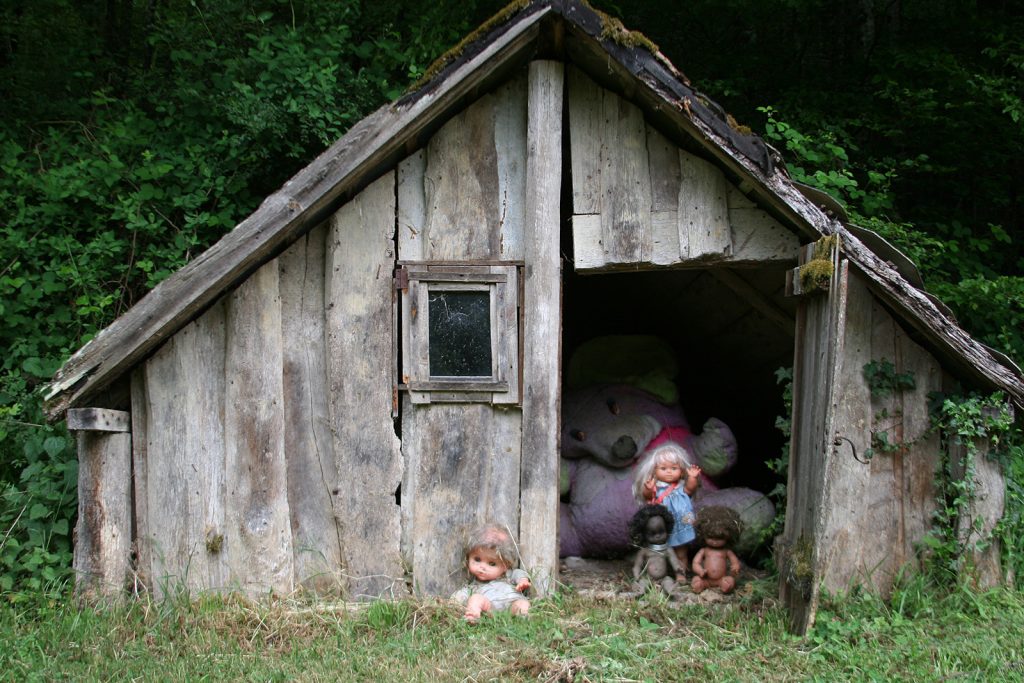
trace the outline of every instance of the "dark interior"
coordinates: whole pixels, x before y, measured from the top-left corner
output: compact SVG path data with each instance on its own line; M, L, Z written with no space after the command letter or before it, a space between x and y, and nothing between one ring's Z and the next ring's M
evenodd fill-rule
M676 381L690 426L697 431L708 417L718 417L731 427L739 444L739 464L720 483L724 486L746 486L768 494L780 479L765 466L766 461L779 456L785 439L774 423L784 410L782 392L775 371L792 366L795 322L786 327L787 320L795 320L795 301L784 296L785 271L782 267L731 270L727 279L707 269L664 270L581 275L573 271L571 262L565 262L563 276L563 369L576 346L594 337L609 334L653 334L665 338L676 350L680 373ZM760 308L771 305L785 317L767 315L749 301L750 293L739 294L723 281L735 282L737 276L761 294Z

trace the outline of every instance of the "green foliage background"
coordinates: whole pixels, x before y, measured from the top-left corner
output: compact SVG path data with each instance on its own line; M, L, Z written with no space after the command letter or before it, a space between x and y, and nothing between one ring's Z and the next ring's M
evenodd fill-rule
M156 284L214 242L353 123L403 90L440 53L502 6L493 0L442 0L438 2L330 0L0 0L0 341L5 351L0 359L0 590L44 588L59 579L70 563L77 469L71 442L62 427L43 424L37 390L71 353ZM620 0L594 3L649 36L696 84L783 152L794 178L829 192L844 204L854 220L887 236L921 266L928 287L948 302L968 331L1018 360L1024 359L1024 252L1020 235L1024 137L1024 22L1012 3L973 4L948 0L871 1L838 5L820 0Z
M43 588L69 567L77 469L72 445L64 428L44 424L36 391L73 352L152 287L227 232L285 180L377 106L398 96L441 51L461 37L478 17L445 3L273 0L250 2L243 0L134 2L130 0L40 0L32 3L0 2L0 249L0 342L6 351L0 359L0 587Z

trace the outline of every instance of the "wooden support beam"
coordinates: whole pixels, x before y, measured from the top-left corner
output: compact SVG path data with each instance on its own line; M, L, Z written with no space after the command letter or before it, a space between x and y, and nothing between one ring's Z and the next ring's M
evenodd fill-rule
M80 409L69 409L66 415L67 427L69 431L124 432L129 432L131 428L131 421L130 412L98 408L82 408Z
M131 434L127 432L78 431L79 480L78 489L79 499L73 565L75 573L75 591L79 597L87 600L115 598L123 594L130 574L130 550L132 541L131 518Z
M524 270L524 339L529 340L553 340L550 344L527 343L523 358L524 391L520 507L520 544L523 567L532 573L534 589L543 596L553 589L558 569L558 488L552 484L558 480L560 352L553 347L561 337L561 280L557 229L560 219L560 198L563 73L563 66L560 62L536 61L530 64L528 109L527 205L525 228L525 257L529 267Z
M741 277L731 270L720 268L711 268L708 272L717 280L731 289L752 307L762 314L791 337L795 335L795 318L779 307Z

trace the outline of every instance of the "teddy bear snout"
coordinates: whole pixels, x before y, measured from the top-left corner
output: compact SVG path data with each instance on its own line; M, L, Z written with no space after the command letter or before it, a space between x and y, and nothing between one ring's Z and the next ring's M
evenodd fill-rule
M638 449L637 444L631 436L623 435L616 440L612 446L611 451L613 457L618 461L627 462L633 459L637 453Z

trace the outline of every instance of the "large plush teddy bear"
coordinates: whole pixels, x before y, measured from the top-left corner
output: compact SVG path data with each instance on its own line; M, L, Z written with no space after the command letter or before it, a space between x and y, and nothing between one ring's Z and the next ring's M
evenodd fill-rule
M714 480L729 471L737 461L737 445L729 427L715 417L708 420L697 434L692 432L677 401L674 382L664 380L675 376L675 360L662 340L650 337L605 337L583 346L570 360L569 387L563 397L561 482L560 555L565 556L606 557L619 556L631 550L626 526L638 507L632 493L633 467L644 452L669 439L683 444L703 468L702 485L694 501L695 509L710 504L723 504L738 511L746 530L734 549L741 554L749 554L760 542L760 533L774 518L774 505L761 493L745 488L718 489ZM629 366L633 374L617 369L614 359L622 356L622 350L639 362ZM587 366L600 368L598 380L619 379L628 383L599 383L586 373Z

